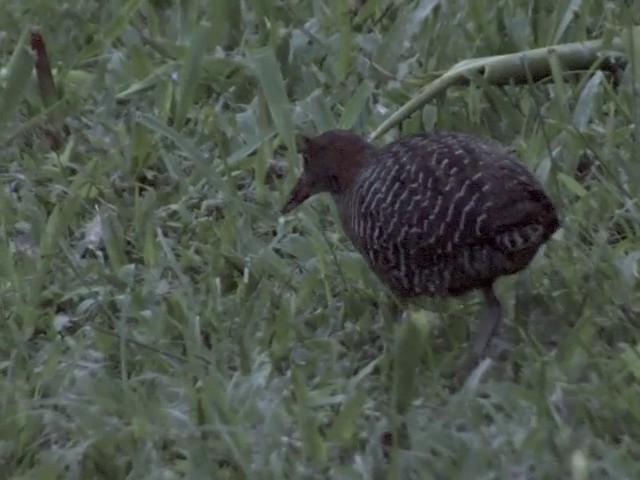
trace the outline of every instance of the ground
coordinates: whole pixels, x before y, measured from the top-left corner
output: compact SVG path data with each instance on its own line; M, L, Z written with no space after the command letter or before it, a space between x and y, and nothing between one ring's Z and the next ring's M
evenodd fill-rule
M454 370L477 323L481 299L472 295L411 310L396 324L392 301L344 237L329 199L321 196L283 219L278 212L300 169L295 133L315 133L338 126L369 134L429 82L459 61L562 43L614 37L638 19L639 7L623 1L427 0L401 2L322 0L267 1L73 0L66 2L5 0L0 18L0 283L0 477L14 479L243 479L381 479L640 479L640 296L638 266L640 255L639 56L632 47L617 69L565 72L557 62L549 79L494 87L481 80L452 87L376 141L380 143L420 129L450 129L492 137L508 145L537 174L558 206L563 225L524 274L501 281L497 290L509 314L489 358L459 385ZM34 26L40 27L63 99L44 106L26 56L12 55Z

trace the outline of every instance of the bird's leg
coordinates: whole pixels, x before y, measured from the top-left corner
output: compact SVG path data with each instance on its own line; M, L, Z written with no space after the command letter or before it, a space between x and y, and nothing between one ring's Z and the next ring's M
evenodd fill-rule
M482 358L485 354L488 347L500 324L502 315L502 310L500 302L496 296L492 285L483 289L483 293L485 301L485 305L483 315L483 321L471 347L471 354L477 359Z
M494 292L492 285L482 290L485 300L485 305L483 315L483 320L479 330L473 342L470 346L469 351L456 365L456 373L454 377L454 382L457 387L461 387L469 373L477 366L479 362L484 356L492 338L496 332L501 320L502 313L501 305Z

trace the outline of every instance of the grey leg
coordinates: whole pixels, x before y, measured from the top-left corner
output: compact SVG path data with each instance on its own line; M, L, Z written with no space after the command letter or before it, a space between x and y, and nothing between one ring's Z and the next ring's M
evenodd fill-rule
M483 314L483 321L477 334L470 346L469 351L456 365L456 373L454 376L454 387L460 388L471 371L477 366L479 361L485 356L487 348L498 328L501 321L502 313L501 305L493 290L493 286L488 286L483 292L485 299L485 306Z
M502 308L498 299L493 291L493 286L483 289L485 304L482 324L473 342L470 346L469 351L465 356L456 363L456 373L454 377L454 384L457 388L461 387L471 370L474 369L485 354L493 336L498 328L502 314Z
M471 353L477 360L484 356L492 338L496 332L500 324L502 315L502 310L501 305L493 290L493 286L489 286L483 290L485 301L485 305L483 315L483 320L478 333L471 347Z

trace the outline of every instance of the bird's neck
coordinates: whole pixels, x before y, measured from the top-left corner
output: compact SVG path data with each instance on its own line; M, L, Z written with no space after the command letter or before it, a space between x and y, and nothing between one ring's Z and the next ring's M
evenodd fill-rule
M341 165L340 180L340 188L344 195L348 197L348 193L352 190L357 182L363 170L369 165L372 160L375 147L367 142L363 142L359 147L358 151L351 154Z
M335 203L342 227L345 234L354 245L358 248L359 246L359 239L354 230L354 188L349 189L338 193L331 193L332 199Z

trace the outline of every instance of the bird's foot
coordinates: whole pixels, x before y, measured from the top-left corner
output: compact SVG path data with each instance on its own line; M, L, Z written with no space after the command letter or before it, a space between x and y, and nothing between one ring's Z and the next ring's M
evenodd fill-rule
M470 347L468 352L461 360L456 363L454 376L456 385L461 386L472 373L482 360L486 357L491 341L495 335L501 322L502 312L500 303L491 286L484 290L485 306L482 323L479 332Z

